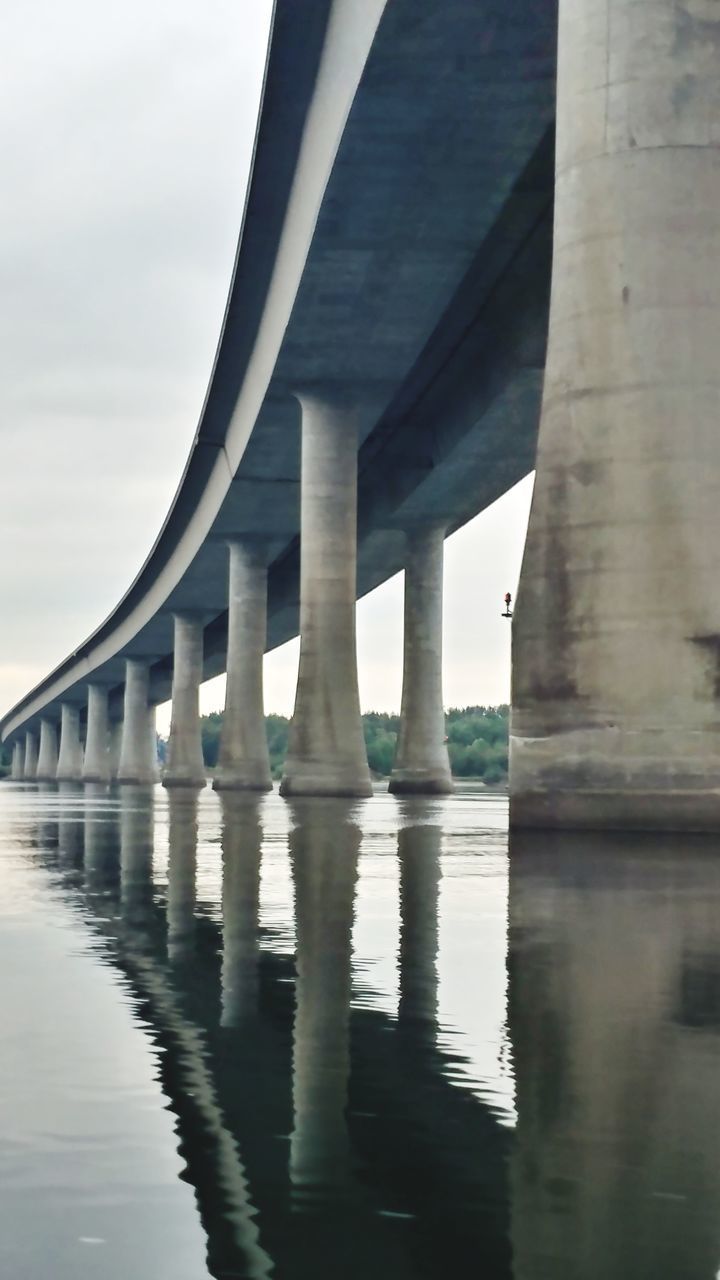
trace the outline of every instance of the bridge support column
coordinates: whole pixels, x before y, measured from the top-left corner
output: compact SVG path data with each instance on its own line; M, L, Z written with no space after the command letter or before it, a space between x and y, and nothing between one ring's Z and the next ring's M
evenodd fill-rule
M213 783L215 789L234 789L264 792L272 788L272 784L264 718L263 691L263 658L266 640L267 604L267 568L265 548L255 543L238 540L229 543L229 600L226 698L218 767Z
M24 756L23 744L19 740L14 743L13 749L11 775L11 780L22 780L23 776Z
M85 782L105 783L110 779L108 706L108 692L106 686L91 684L88 688L88 703L86 748L82 777Z
M678 6L671 0L613 0L612 17L594 0L560 0L554 260L549 339L535 489L514 626L510 765L511 823L516 826L720 829L720 595L717 590L717 548L720 537L720 437L717 426L720 409L720 159L707 107L717 92L719 22L706 5Z
M110 723L109 728L108 761L109 776L111 781L117 780L119 771L121 754L123 731L123 720Z
M51 782L56 780L58 764L57 733L54 721L44 718L41 722L39 751L37 763L36 776L38 781Z
M346 408L333 407L309 397L302 397L300 628L301 644L297 692L286 764L280 790L283 795L369 796L372 792L360 716L355 631L357 488L357 434L354 414Z
M60 744L58 757L56 777L58 781L78 781L81 777L83 762L83 754L80 739L80 716L78 708L66 703L61 706L61 721Z
M206 779L203 759L199 709L199 690L203 669L203 622L201 616L179 613L174 616L174 656L171 724L168 745L168 761L162 780L164 787L181 786L204 787Z
M444 528L424 528L407 534L404 605L404 658L400 729L394 766L389 785L391 793L446 794L453 790L447 747L445 743L445 724L442 688L442 632Z
M157 776L157 764L154 727L154 709L148 705L149 681L149 667L145 660L128 658L126 662L126 674L123 727L118 781L123 784L136 784L145 785L155 783Z
M35 780L37 768L37 739L35 734L31 732L26 732L25 739L25 745L23 765L23 780Z

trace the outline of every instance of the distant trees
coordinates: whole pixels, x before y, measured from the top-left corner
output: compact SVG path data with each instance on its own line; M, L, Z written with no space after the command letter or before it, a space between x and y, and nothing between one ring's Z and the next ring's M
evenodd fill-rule
M454 708L449 711L446 718L449 755L453 776L482 778L488 785L503 781L507 774L508 758L509 705L504 704L496 707L469 707L462 709Z
M478 778L491 785L502 782L507 775L509 706L451 708L446 714L446 727L451 768L454 776L461 778ZM399 727L399 715L370 711L363 716L363 728L369 766L374 773L383 776L389 775L392 769ZM281 775L287 750L290 721L285 716L267 715L265 721L272 774L276 778ZM209 769L217 765L223 713L215 712L201 718L204 760Z

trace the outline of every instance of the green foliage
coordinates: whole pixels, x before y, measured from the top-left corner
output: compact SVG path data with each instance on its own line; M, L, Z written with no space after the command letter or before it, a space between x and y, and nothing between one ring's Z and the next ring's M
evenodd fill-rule
M509 706L503 705L497 707L481 706L449 709L446 716L448 748L453 775L460 778L479 778L491 785L504 781L507 773ZM363 729L370 769L377 775L386 776L391 773L399 728L399 715L370 711L363 716ZM278 715L268 715L265 719L267 738L273 777L277 778L281 775L288 745L289 719ZM205 763L210 768L216 768L223 717L222 713L216 712L202 717L202 741Z

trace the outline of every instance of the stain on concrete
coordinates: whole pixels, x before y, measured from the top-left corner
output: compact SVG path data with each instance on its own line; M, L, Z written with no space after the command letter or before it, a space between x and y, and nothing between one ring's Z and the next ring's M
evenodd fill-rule
M673 54L684 54L698 48L705 50L710 48L715 52L720 52L720 7L716 0L686 0L686 3L676 3L674 13L674 23L675 33Z
M692 98L697 81L693 74L688 73L680 79L673 89L671 98L674 111L676 115L680 115L685 107Z
M689 637L691 642L705 650L709 659L709 676L711 684L712 695L715 700L720 700L720 634L709 634L707 635Z

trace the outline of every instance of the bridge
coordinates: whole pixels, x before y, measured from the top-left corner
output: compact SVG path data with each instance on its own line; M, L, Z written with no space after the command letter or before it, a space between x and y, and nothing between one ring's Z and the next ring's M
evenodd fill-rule
M363 796L371 792L360 722L355 649L355 600L391 575L405 569L405 636L401 726L391 790L440 793L452 787L443 739L441 621L443 539L537 465L537 480L513 633L511 822L516 825L712 828L720 825L718 522L717 370L720 174L713 113L720 53L720 21L705 0L616 0L569 0L539 0L366 0L276 0L246 208L222 333L203 411L181 485L154 548L125 597L93 635L2 719L2 740L12 745L15 777L148 782L155 776L153 707L173 696L166 786L204 785L198 711L200 680L227 670L227 703L216 788L265 789L271 785L262 717L262 654L300 632L301 664L283 794Z

